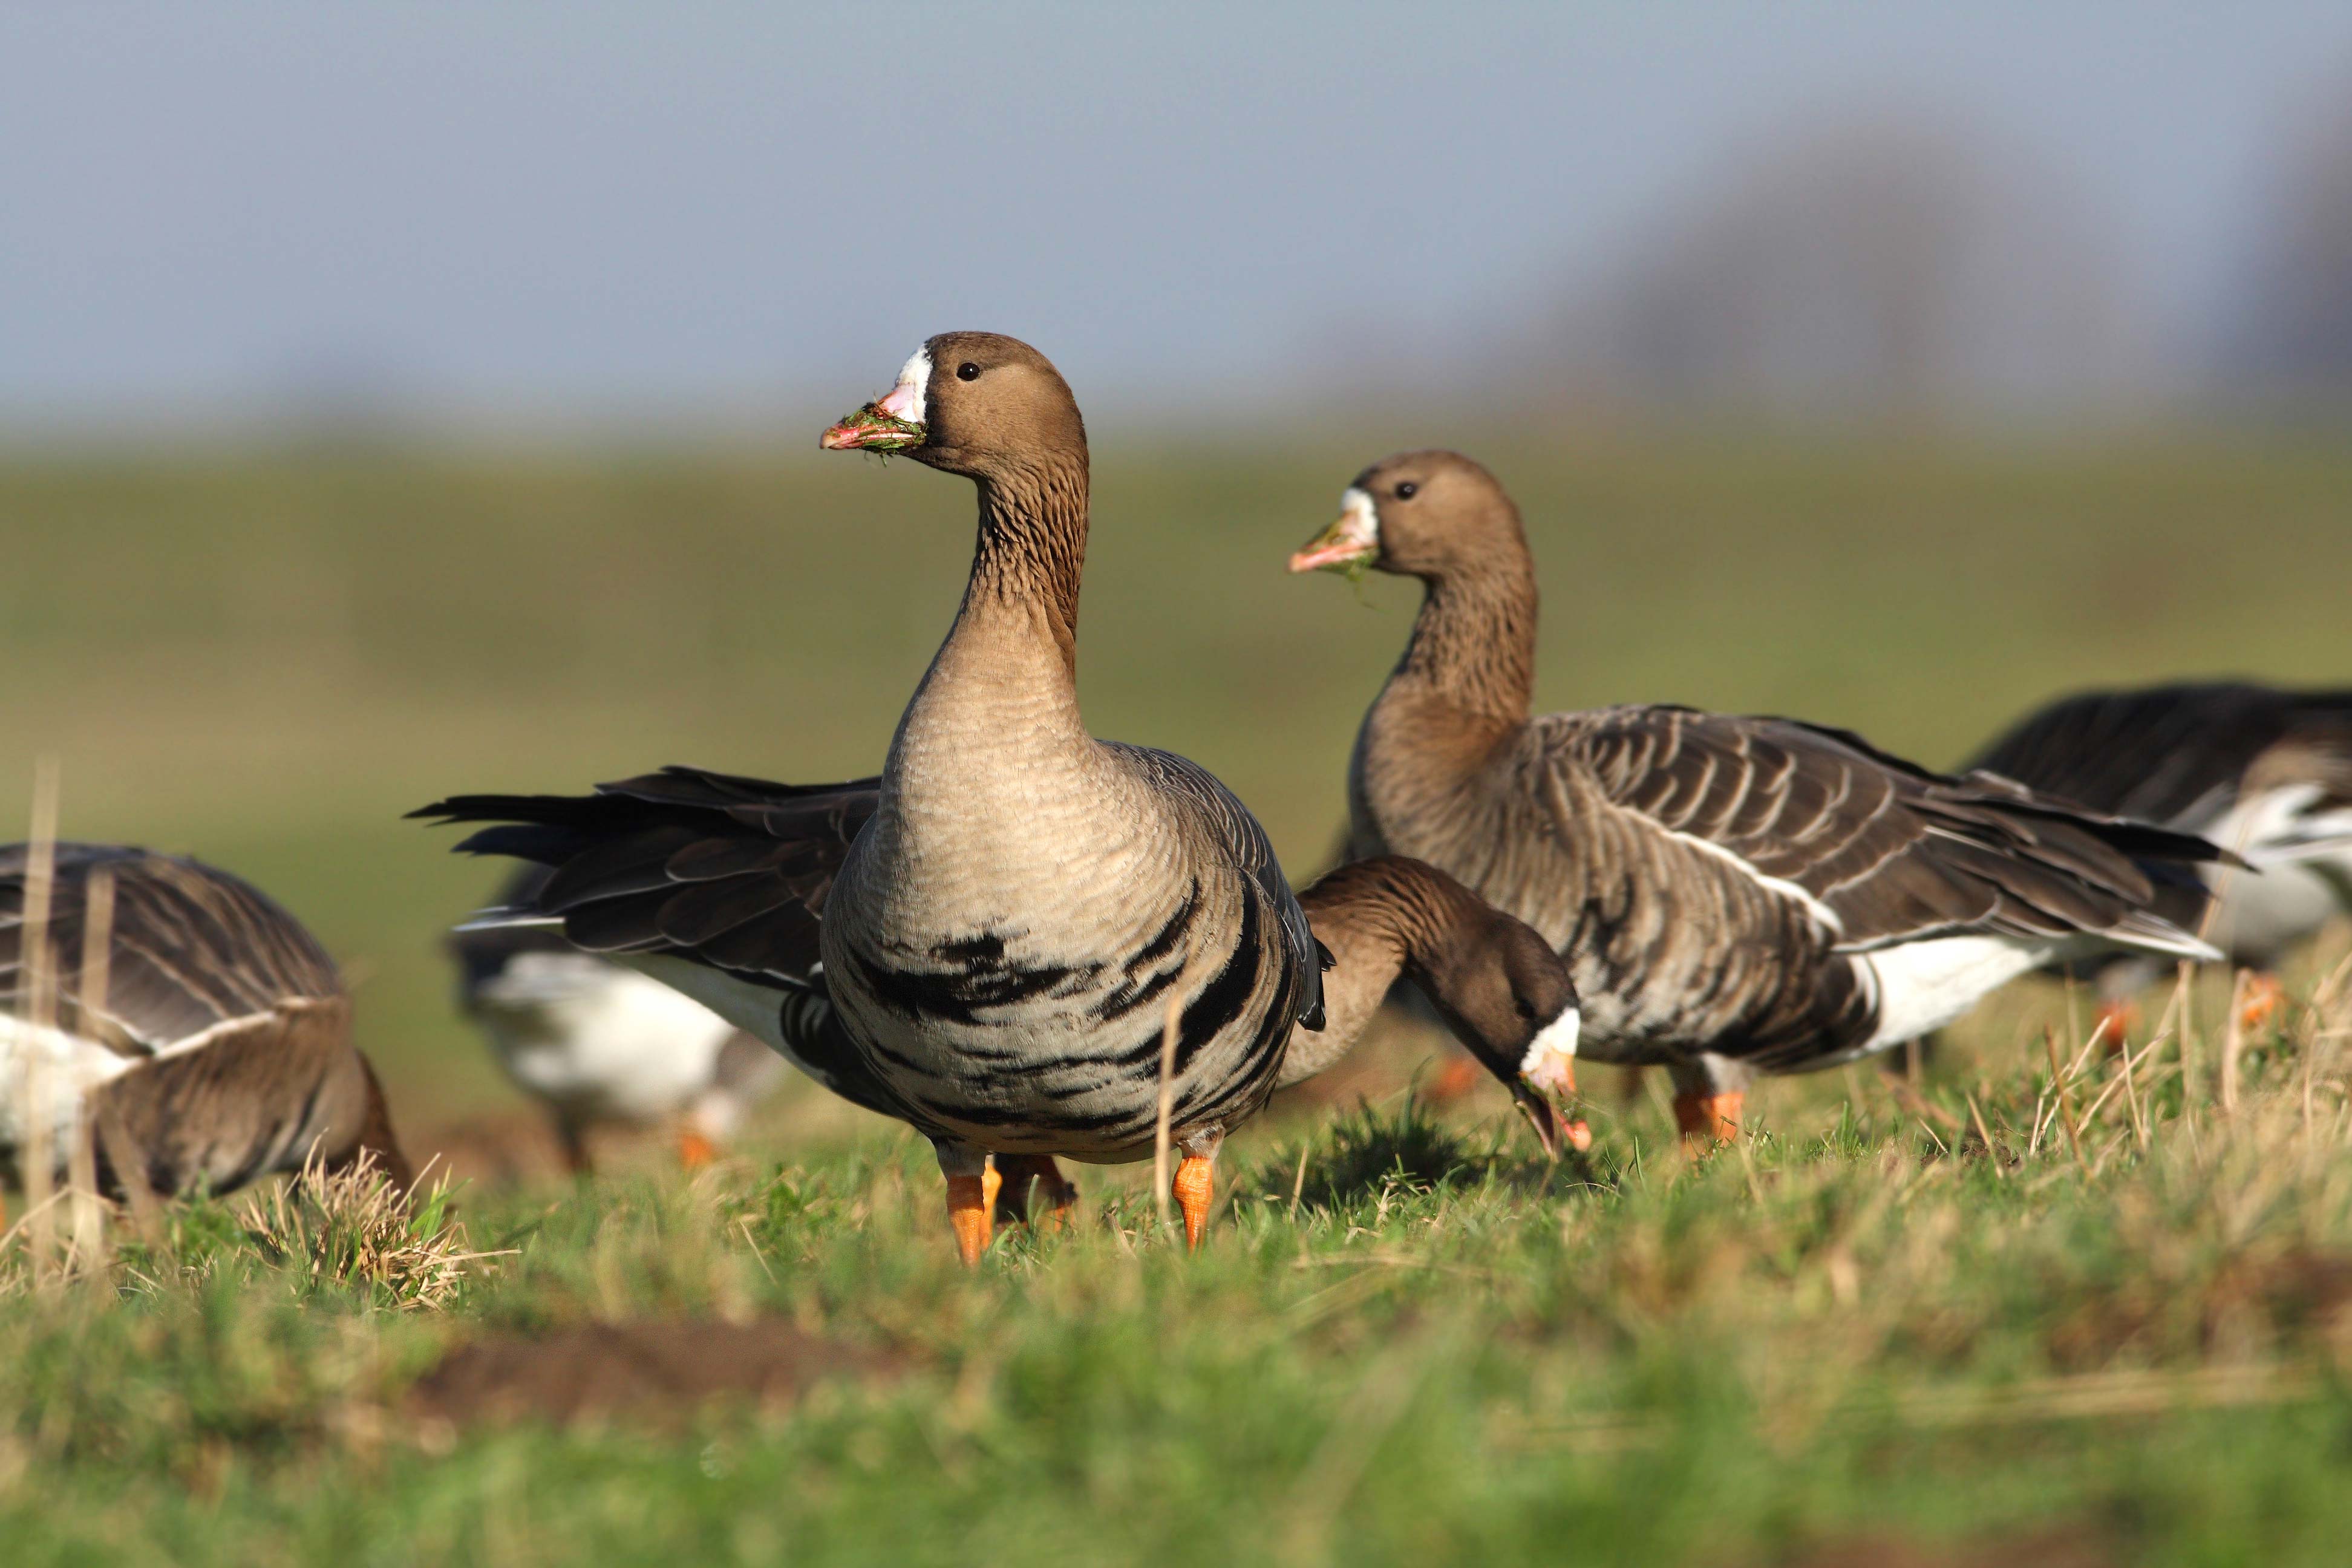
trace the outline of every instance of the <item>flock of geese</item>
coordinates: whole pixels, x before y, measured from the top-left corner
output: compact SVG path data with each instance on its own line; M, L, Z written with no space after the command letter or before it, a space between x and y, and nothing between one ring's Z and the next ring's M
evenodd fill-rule
M1163 1161L1193 1246L1210 1223L1220 1147L1276 1091L1339 1060L1395 984L1409 981L1512 1098L1548 1152L1590 1138L1570 1117L1577 1057L1668 1071L1679 1128L1694 1148L1738 1135L1751 1079L1844 1063L1932 1034L2011 978L2057 967L2092 974L2116 1012L2159 965L2231 960L2262 969L2352 900L2352 695L2213 684L2073 697L2029 717L1957 774L1927 771L1826 726L1657 705L1533 714L1537 589L1518 510L1486 468L1449 451L1409 452L1366 468L1291 571L1370 569L1418 578L1423 597L1404 651L1363 722L1346 775L1351 828L1344 864L1295 893L1251 811L1203 767L1172 752L1094 738L1076 697L1077 606L1089 520L1087 437L1075 398L1045 357L1007 336L956 331L926 342L887 394L824 432L825 449L898 453L974 485L978 533L964 597L874 777L801 786L673 766L575 795L455 795L413 815L474 829L457 847L521 863L496 902L453 938L462 997L520 1084L546 1100L575 1168L598 1121L674 1120L687 1158L705 1158L786 1064L933 1142L960 1255L975 1262L1003 1224L1063 1219L1076 1192L1055 1162ZM62 843L0 851L0 1152L58 1161L80 1139L107 1184L170 1193L370 1155L407 1174L331 961L285 910L225 871L137 849Z

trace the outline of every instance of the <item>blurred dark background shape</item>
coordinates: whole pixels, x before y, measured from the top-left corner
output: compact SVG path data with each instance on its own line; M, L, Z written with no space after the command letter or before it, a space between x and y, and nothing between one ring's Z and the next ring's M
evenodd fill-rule
M2239 308L2238 338L2229 365L2236 387L2279 407L2316 401L2341 408L2352 401L2352 65L2347 65L2288 133L2272 174Z
M2009 416L2115 408L2152 390L2151 353L2113 227L2083 193L1987 139L1892 108L1789 133L1741 153L1637 237L1605 288L1568 313L1560 360L1589 359L1601 381L1654 412L1919 423L1962 413Z

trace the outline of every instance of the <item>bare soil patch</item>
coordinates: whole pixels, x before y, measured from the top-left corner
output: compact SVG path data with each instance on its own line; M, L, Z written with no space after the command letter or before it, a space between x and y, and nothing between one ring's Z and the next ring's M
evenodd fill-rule
M2066 1526L2021 1535L2000 1536L1954 1543L1929 1544L1886 1537L1863 1536L1816 1545L1780 1560L1782 1568L2120 1568L2126 1559L2114 1543L2086 1527Z
M812 1335L779 1320L747 1323L675 1319L651 1322L582 1324L535 1336L504 1335L471 1341L452 1351L412 1389L408 1403L415 1415L457 1426L539 1420L557 1425L621 1419L655 1423L682 1420L709 1403L730 1402L772 1410L788 1407L817 1383L832 1377L875 1382L902 1371L904 1358Z

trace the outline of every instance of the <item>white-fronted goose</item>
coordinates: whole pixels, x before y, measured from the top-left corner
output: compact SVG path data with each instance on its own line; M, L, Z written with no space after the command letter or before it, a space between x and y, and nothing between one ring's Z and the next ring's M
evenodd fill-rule
M1329 1069L1352 1048L1400 976L1412 981L1473 1058L1506 1087L1549 1153L1558 1157L1563 1134L1581 1139L1581 1125L1561 1123L1553 1099L1570 1095L1581 1021L1575 989L1564 962L1538 932L1486 902L1451 876L1424 862L1400 856L1378 856L1340 865L1298 893L1316 936L1332 957L1324 977L1326 1020L1322 1032L1295 1031L1278 1081L1285 1088Z
M758 1100L777 1087L787 1068L775 1051L681 993L635 970L581 951L554 929L520 925L471 925L453 934L449 948L459 967L459 1007L479 1026L510 1079L547 1107L570 1170L589 1172L588 1130L596 1125L674 1123L681 1163L692 1168L709 1162ZM547 868L526 865L501 889L497 902L502 908L530 909L551 873Z
M844 1037L874 1083L936 1143L961 1251L974 1259L989 1237L988 1153L1125 1162L1152 1154L1159 1118L1162 1019L1177 1016L1170 1126L1182 1158L1174 1188L1196 1242L1210 1213L1213 1164L1224 1136L1271 1093L1294 1023L1320 1024L1318 961L1308 926L1255 818L1204 769L1169 752L1094 740L1081 721L1075 684L1076 608L1088 523L1088 451L1078 407L1055 367L1027 344L990 333L950 333L930 340L908 361L893 391L824 433L826 448L892 451L974 481L980 522L971 574L955 622L898 723L866 822L856 831L815 922L826 993ZM563 910L645 881L653 896L614 900L611 946L723 941L763 914L725 878L676 889L670 857L630 837L561 865L542 900ZM714 999L740 981L722 971L684 963L676 983L738 1023L773 1031L782 993L764 989L753 1022ZM442 816L478 816L474 802L450 801ZM595 870L610 850L626 861Z
M2177 914L2239 963L2257 972L2247 1000L2248 1023L2260 1024L2274 1011L2282 994L2273 972L2285 953L2339 911L2352 911L2352 691L2289 691L2246 682L2210 682L2083 693L2060 700L2024 718L1969 764L2095 809L2147 820L2201 836L2244 858L2246 868L2208 867L2215 900L2208 915L2186 907ZM2098 984L2117 1028L2126 1021L2128 995L2155 977L2153 962L2120 957L2097 967Z
M315 1152L331 1170L371 1152L402 1189L413 1182L372 1067L351 1042L351 1005L332 961L295 918L243 880L194 860L116 846L58 843L39 964L26 944L29 846L0 847L0 1148L19 1170L36 1116L59 1173L71 1139L87 1124L108 1184L135 1175L152 1191L228 1190L271 1173L299 1169ZM36 1026L27 993L33 967L46 970L48 1026ZM91 937L94 912L103 941Z
M2115 948L2202 957L2211 950L2147 908L2159 880L2194 887L2192 866L2218 853L2202 840L2065 805L1988 776L1944 778L1885 754L1853 734L1789 721L1638 705L1530 718L1538 592L1517 510L1486 469L1453 452L1415 452L1374 465L1346 491L1340 519L1291 559L1291 570L1366 567L1420 578L1425 595L1404 654L1364 721L1350 766L1350 805L1356 853L1401 853L1433 862L1539 931L1566 955L1582 1002L1584 1053L1603 1061L1666 1067L1675 1079L1677 1122L1695 1142L1728 1136L1755 1073L1811 1070L1895 1046L1952 1021L1994 986L2043 963Z
M832 998L820 933L836 877L880 804L879 780L801 787L675 767L575 797L459 796L421 813L457 822L498 822L459 844L460 852L521 856L555 872L510 884L516 901L479 916L471 930L541 931L688 991L832 1090L866 1110L908 1122L935 1139L952 1135L881 1081L847 1033ZM1572 1091L1579 1016L1569 971L1544 939L1430 865L1383 856L1339 867L1297 896L1323 950L1324 1027L1294 1025L1275 1085L1286 1088L1330 1068L1355 1044L1400 973L1416 982L1470 1054L1503 1082L1549 1152L1557 1154L1564 1128L1547 1097ZM992 1151L984 1196L1018 1218L1034 1197L1057 1217L1076 1194L1049 1155Z

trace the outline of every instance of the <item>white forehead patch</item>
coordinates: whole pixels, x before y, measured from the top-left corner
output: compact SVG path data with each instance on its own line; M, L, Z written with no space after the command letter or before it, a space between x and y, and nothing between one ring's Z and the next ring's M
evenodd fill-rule
M1379 542L1380 533L1377 508L1371 496L1360 487L1350 487L1343 492L1341 512L1343 520L1349 524L1348 536L1355 542L1368 544Z
M1566 1068L1576 1057L1580 1031L1580 1011L1573 1005L1535 1037L1520 1065L1521 1075L1546 1088L1565 1089Z
M896 417L919 425L926 424L926 395L932 367L928 347L917 350L904 363L892 390L877 405Z

